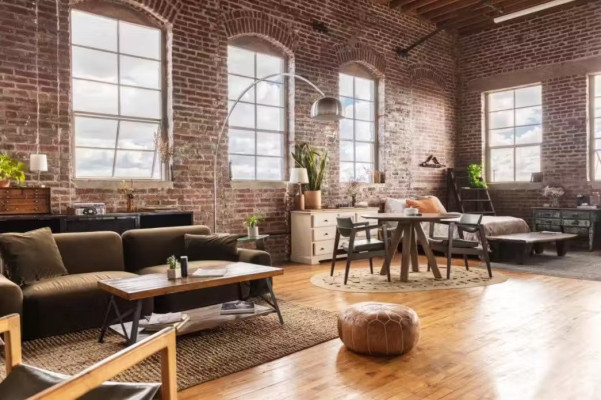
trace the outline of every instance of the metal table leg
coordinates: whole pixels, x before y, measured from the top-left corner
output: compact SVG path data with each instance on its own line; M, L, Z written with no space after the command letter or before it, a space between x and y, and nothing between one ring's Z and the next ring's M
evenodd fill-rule
M127 343L129 345L135 344L137 340L138 333L139 321L141 316L142 304L142 300L137 300L135 306L132 323L132 327L131 331L129 335L129 339Z
M272 284L269 278L265 279L270 294L271 300L271 301L268 300L263 297L263 299L269 303L274 309L278 316L279 320L281 324L285 324L279 308L276 297L273 290L272 285Z

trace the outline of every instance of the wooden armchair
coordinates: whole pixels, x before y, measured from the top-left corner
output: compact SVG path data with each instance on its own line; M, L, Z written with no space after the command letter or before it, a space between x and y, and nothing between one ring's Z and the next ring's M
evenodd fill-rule
M174 328L167 328L148 338L119 352L73 376L68 376L39 369L22 363L20 318L17 313L0 318L0 333L4 333L6 370L8 375L0 384L0 398L40 400L59 400L80 399L84 400L107 399L156 399L160 389L160 398L164 400L175 400L177 396L176 371L176 336ZM105 382L118 374L140 362L159 351L161 358L161 384L138 383L140 384Z
M444 253L447 258L447 279L450 279L451 267L451 263L453 254L462 255L463 257L466 269L469 270L468 261L468 255L474 255L479 256L486 264L489 277L492 278L492 273L488 251L488 245L483 226L481 222L482 218L482 214L462 214L459 221L452 220L436 222L448 225L448 238L433 237L433 229L434 223L431 224L429 243L432 250L438 251ZM477 234L479 241L467 240L463 237L465 232ZM453 238L456 226L459 238Z
M352 218L337 218L337 228L334 245L331 268L331 276L333 275L337 258L341 236L348 238L348 243L343 243L342 250L347 253L347 258L344 281L345 286L347 282L352 260L363 259L369 259L370 271L373 275L373 257L386 257L388 246L387 232L385 228L382 229L383 241L371 238L370 230L382 228L376 225L371 225L367 222L363 222L353 223ZM366 231L366 239L357 239L357 233ZM388 280L390 283L390 271L388 268Z

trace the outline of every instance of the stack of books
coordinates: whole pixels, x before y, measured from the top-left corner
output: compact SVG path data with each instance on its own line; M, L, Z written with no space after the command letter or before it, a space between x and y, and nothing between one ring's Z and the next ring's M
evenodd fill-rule
M221 311L221 315L246 314L255 314L255 307L254 303L246 301L238 300L240 301L235 301L222 304Z
M168 327L174 327L176 331L182 328L190 319L190 318L187 314L183 314L179 312L174 313L160 314L154 313L149 316L144 318L140 320L139 325L146 332L156 332Z

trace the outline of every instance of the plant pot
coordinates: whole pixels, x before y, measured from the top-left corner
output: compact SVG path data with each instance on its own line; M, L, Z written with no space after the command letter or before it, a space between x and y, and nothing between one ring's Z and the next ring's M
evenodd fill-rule
M255 238L259 236L259 227L257 226L253 226L255 227L247 227L247 233L249 238Z
M6 180L8 181L0 181L0 187L2 188L6 188L10 187L10 181Z
M308 191L308 190L304 192L305 198L305 208L308 209L321 209L321 192L320 190L316 191Z
M173 269L169 269L167 270L167 274L168 280L173 280L181 278L181 268L177 268Z

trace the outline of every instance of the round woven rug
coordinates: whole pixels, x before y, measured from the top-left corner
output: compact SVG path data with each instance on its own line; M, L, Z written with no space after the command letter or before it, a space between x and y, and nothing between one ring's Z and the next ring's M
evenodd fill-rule
M409 282L400 282L400 268L392 268L391 273L391 282L387 282L387 277L379 274L379 267L374 268L374 275L370 274L369 268L351 268L347 284L344 286L344 268L339 268L332 277L327 272L314 275L311 279L311 283L321 288L338 291L372 293L395 292L404 292L433 290L456 289L491 285L504 282L509 278L498 271L493 271L493 279L489 278L486 269L480 268L472 268L468 271L461 266L454 266L451 272L451 279L446 280L446 269L441 267L441 273L444 278L436 281L431 272L426 272L426 265L420 265L420 272L409 272Z

